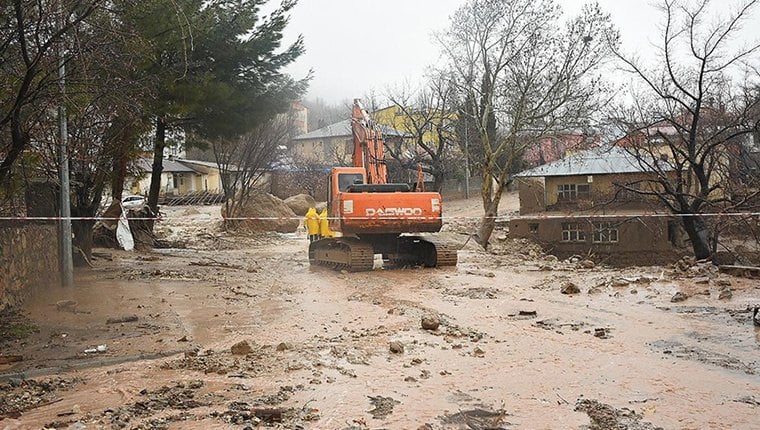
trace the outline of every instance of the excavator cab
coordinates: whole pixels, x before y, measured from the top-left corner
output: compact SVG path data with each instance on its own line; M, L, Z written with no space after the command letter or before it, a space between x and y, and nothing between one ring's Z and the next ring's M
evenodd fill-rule
M364 169L353 167L332 168L328 182L329 186L328 203L330 219L330 229L344 234L397 234L415 232L438 232L441 227L441 195L434 192L411 192L411 187L407 184L386 183L382 184L367 184Z

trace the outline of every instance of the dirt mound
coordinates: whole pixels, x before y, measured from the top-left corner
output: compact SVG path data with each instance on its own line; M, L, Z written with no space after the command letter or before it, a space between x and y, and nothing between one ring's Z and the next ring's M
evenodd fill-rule
M299 195L291 196L284 200L284 202L296 215L303 216L305 215L309 208L316 207L316 203L315 199L311 196L307 194L297 194Z
M225 208L221 209L223 218L247 218L245 219L226 220L226 227L236 230L242 230L266 232L271 231L283 233L291 233L296 231L299 226L299 219L292 209L280 199L267 193L259 193L251 196L245 205L241 206L232 214L228 214Z

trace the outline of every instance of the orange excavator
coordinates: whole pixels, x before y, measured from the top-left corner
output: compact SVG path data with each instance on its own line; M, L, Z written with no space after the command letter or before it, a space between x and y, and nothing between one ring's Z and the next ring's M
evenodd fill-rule
M418 176L418 183L414 190L407 183L388 183L384 151L384 139L380 128L370 117L359 100L354 99L351 121L353 140L352 167L332 167L328 180L328 197L329 225L330 229L341 233L341 237L324 238L311 243L309 249L310 263L351 271L373 270L375 254L381 254L384 261L392 265L452 266L457 264L457 253L456 248L430 236L418 234L440 231L442 224L442 201L440 193L423 191L421 172Z

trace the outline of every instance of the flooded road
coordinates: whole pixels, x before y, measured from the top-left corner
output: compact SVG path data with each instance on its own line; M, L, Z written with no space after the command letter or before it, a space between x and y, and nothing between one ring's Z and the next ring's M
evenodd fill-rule
M28 301L25 319L39 330L20 341L6 342L2 348L25 356L22 362L0 367L3 384L0 429L45 428L237 428L263 426L286 428L345 429L587 428L672 429L760 429L760 335L746 306L760 300L758 282L715 273L677 274L671 268L581 269L578 264L524 253L522 243L503 240L493 255L469 245L460 252L460 265L451 268L382 270L363 273L344 273L308 267L305 237L273 236L229 249L164 250L143 256L113 251L113 261L99 261L93 270L80 273L74 290L53 289ZM21 381L25 375L45 382L59 377L65 382L37 389ZM578 287L578 294L561 294L560 289L569 281ZM434 330L421 328L423 316L441 324ZM84 349L107 344L105 353L83 353ZM136 322L107 323L124 316L137 316ZM689 299L675 303L670 300L680 290ZM731 299L718 299L720 289L731 289ZM282 414L277 420L260 411L268 408ZM242 354L232 354L231 347L241 341Z

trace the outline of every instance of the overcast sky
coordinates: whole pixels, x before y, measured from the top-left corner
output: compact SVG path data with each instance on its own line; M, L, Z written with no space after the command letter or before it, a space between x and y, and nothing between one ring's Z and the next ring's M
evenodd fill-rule
M465 0L301 0L291 15L291 20L285 36L287 41L292 41L299 33L305 37L306 53L286 71L297 78L304 77L310 68L315 72L307 98L312 99L319 97L330 103L361 97L373 90L379 94L406 81L419 82L427 67L439 61L439 50L431 34L447 27L449 17ZM646 52L658 36L657 24L662 18L651 0L598 0L601 7L611 14L613 21L621 33L623 48L626 52ZM567 15L577 14L586 0L557 0ZM755 36L759 33L760 21L757 10L753 16ZM717 4L734 3L728 0L719 0Z

